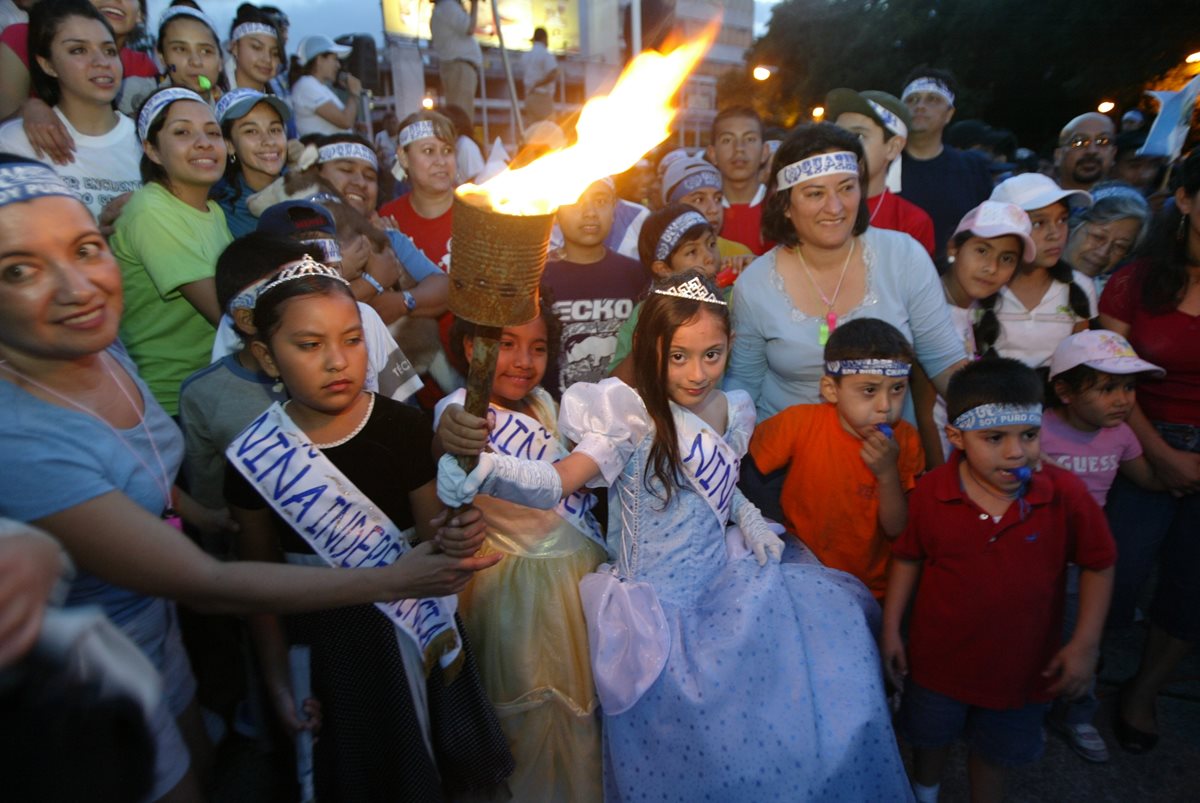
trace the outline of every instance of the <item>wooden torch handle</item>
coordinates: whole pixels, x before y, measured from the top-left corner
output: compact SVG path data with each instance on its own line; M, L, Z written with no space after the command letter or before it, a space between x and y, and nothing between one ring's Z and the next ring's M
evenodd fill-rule
M497 360L502 329L498 327L477 326L473 337L472 354L469 370L464 408L469 414L486 419ZM477 465L478 457L474 455L460 455L455 458L465 473L469 474ZM465 510L465 506L454 511L453 515L457 515Z

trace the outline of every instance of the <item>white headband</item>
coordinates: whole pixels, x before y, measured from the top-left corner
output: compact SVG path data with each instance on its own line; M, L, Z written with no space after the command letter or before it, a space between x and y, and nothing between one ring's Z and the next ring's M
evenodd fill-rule
M854 153L846 151L818 154L788 165L777 172L777 189L784 190L806 181L828 175L858 175L858 160Z
M907 137L908 129L902 120L894 113L881 104L866 98L863 98L878 116L884 127L896 135L903 137Z
M228 302L226 311L232 318L235 309L254 310L258 299L267 283L270 277L265 277L252 283L244 288Z
M419 120L410 124L400 131L398 139L399 147L403 148L416 141L424 138L437 137L433 122L429 120Z
M899 360L883 359L858 359L853 360L828 361L825 366L826 374L833 376L866 375L880 375L893 378L910 376L911 364Z
M955 428L965 431L979 430L1014 425L1040 426L1042 421L1042 407L1038 405L1028 405L987 403L968 410L957 417L952 424Z
M715 167L701 166L692 168L674 185L667 188L668 202L675 202L680 198L702 188L710 188L718 190L723 189L722 177Z
M686 282L676 285L654 290L655 294L727 306L727 302L719 298L711 292L699 278L693 277Z
M317 158L318 164L341 159L357 159L369 163L373 168L378 169L378 164L375 152L370 148L362 144L350 142L340 142L319 146Z
M137 128L139 139L144 142L147 138L149 129L167 106L178 100L189 100L204 104L207 109L207 104L203 98L192 90L181 87L172 87L160 91L151 96L144 104L138 117Z
M27 201L46 196L63 196L78 198L62 178L50 168L41 164L13 163L0 166L0 206Z
M708 220L698 211L690 210L680 215L670 222L659 237L655 251L655 260L666 262L684 234L695 227L700 226L710 227Z
M216 27L212 20L202 12L190 6L172 6L166 9L160 17L158 27L160 31L165 24L176 17L185 16L195 19L203 23L213 32L216 38Z
M902 99L906 99L912 94L920 92L929 92L939 95L945 99L950 106L954 106L955 97L946 84L936 78L928 77L919 77L906 86L902 94Z
M266 35L278 40L278 33L276 29L269 25L257 22L246 22L234 28L230 36L230 42L234 42L246 36L260 34Z

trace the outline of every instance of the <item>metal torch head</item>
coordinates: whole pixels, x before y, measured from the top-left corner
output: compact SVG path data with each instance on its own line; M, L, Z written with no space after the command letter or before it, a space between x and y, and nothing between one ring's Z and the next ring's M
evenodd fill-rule
M454 314L477 325L492 327L519 326L539 316L539 287L547 257L554 214L521 216L503 214L464 201L456 195L453 202L452 257L450 274L449 307Z

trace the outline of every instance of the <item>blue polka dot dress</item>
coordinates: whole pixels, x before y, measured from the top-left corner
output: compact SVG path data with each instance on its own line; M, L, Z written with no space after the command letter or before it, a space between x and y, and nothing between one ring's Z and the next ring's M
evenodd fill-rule
M607 801L910 801L911 792L894 737L882 685L880 663L870 621L878 616L878 606L858 580L813 562L759 565L753 557L731 558L726 547L724 524L691 485L684 481L666 505L646 488L653 431L640 397L617 379L596 385L576 384L563 396L560 429L596 461L610 489L609 543L618 569L627 578L652 584L666 617L672 643L664 670L634 705L624 713L604 716L604 782ZM744 456L754 422L754 408L746 393L729 393L729 425L723 437L739 456Z

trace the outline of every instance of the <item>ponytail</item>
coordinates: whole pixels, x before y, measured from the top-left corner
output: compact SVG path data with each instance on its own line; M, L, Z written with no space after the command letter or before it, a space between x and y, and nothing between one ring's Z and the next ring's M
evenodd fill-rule
M1048 270L1052 279L1068 285L1068 303L1071 310L1076 317L1084 321L1090 321L1092 313L1086 293L1074 280L1074 272L1069 263L1061 259Z

